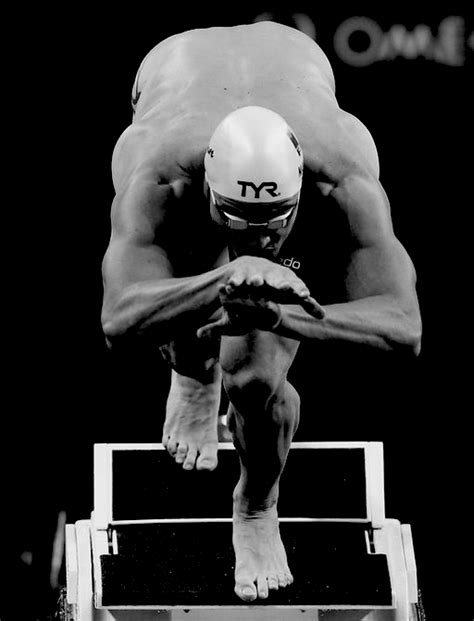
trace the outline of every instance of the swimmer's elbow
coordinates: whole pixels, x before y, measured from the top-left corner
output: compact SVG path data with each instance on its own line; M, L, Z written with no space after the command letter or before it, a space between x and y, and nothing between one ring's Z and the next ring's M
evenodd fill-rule
M416 357L420 354L421 348L421 337L411 334L406 334L404 338L399 340L394 348L408 356L412 357Z
M406 339L407 347L414 356L418 356L421 350L422 326L421 318L417 307L416 311L408 316L406 322Z
M420 354L421 348L422 325L419 316L403 315L398 323L398 329L388 336L387 343L390 349L411 357L416 357Z
M417 336L413 337L410 343L411 353L416 357L420 354L421 350L421 329L419 333Z
M151 339L155 345L162 345L170 340L170 326L165 315L154 314L153 317L130 307L126 304L121 304L111 309L104 307L101 318L102 331L108 348L114 350L139 346L142 346L147 340Z
M137 343L137 337L136 330L131 326L127 326L124 321L115 317L109 318L103 316L102 321L102 331L105 338L105 343L108 349L115 352L132 346Z
M421 322L419 322L419 326L414 334L412 334L410 344L412 353L415 357L419 355L421 351L421 340L422 333L421 326Z
M115 317L103 311L101 319L102 329L106 344L109 349L112 349L116 343L126 332L121 324L121 322L117 321Z
M117 342L124 340L124 337L130 336L132 331L132 326L130 320L126 313L121 312L115 307L109 303L105 303L102 309L101 318L102 331L105 337L106 343L109 349L113 348Z

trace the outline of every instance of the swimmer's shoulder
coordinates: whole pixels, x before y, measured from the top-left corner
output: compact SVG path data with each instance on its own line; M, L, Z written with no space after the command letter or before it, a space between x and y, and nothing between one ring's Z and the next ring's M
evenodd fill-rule
M308 125L306 131L300 140L304 156L305 166L312 177L318 180L326 189L325 194L351 176L359 176L375 182L379 179L380 171L378 152L374 139L368 128L355 116L337 107L331 107L329 115L316 116Z
M281 50L284 54L288 54L291 49L304 60L305 66L308 61L313 63L321 73L328 83L333 92L335 89L335 80L332 67L328 58L320 46L308 35L297 29L286 25L271 21L262 21L248 26L253 29L257 38L268 38L274 41L277 48Z
M112 172L113 182L116 189L137 179L166 184L175 184L179 182L191 183L195 177L202 177L204 157L207 141L189 139L189 133L181 132L160 133L154 126L148 124L134 123L125 130L117 141L112 157Z
M348 149L348 155L360 162L368 175L378 179L380 174L380 169L378 151L373 136L365 124L359 119L350 113L342 110L341 123L341 128L347 141Z

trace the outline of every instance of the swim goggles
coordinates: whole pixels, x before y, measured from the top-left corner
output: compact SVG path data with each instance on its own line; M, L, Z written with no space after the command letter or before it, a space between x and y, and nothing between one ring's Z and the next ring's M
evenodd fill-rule
M212 203L223 223L229 228L235 230L243 230L253 227L264 227L271 230L285 228L289 223L294 211L298 205L299 199L299 192L295 195L287 199L271 203L249 203L228 198L223 196L209 188ZM248 220L249 211L252 211L252 220Z

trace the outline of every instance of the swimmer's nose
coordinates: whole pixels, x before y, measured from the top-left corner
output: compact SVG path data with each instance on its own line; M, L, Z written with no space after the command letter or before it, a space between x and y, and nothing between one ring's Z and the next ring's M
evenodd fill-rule
M259 247L259 248L264 249L268 247L270 245L271 241L271 237L268 235L260 235L257 242Z
M258 233L258 235L255 231L251 237L247 238L246 243L243 244L249 254L257 256L264 256L268 253L273 252L274 246L272 238L267 232Z

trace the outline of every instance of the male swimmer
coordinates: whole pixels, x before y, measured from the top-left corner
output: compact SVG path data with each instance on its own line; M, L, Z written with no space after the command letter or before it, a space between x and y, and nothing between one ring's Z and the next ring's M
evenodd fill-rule
M103 264L104 285L103 328L110 347L143 340L156 346L170 363L172 376L162 440L170 455L185 469L211 470L217 466L217 427L221 381L229 398L228 423L240 458L241 474L234 493L233 542L236 557L235 591L244 602L268 597L269 592L289 585L293 580L279 531L277 508L279 481L299 419L299 396L286 377L301 340L310 341L315 350L323 340L416 355L420 346L421 324L412 262L393 232L388 201L379 181L379 164L376 148L367 127L338 106L330 63L315 42L297 30L265 21L258 24L194 30L170 37L155 47L142 62L133 89L134 119L118 140L111 164L116 195L112 207L112 234ZM297 246L306 249L305 271L283 266L282 248L291 242L293 230ZM297 237L297 223L310 217L320 242ZM325 294L326 285L334 285L332 297ZM327 241L328 254L321 259L321 249Z

